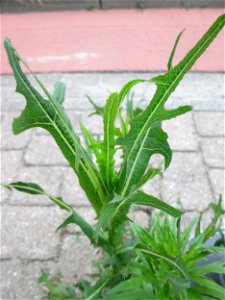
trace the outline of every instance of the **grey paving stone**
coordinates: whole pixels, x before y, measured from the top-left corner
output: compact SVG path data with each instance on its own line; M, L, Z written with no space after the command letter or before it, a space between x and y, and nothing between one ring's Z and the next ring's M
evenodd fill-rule
M72 97L66 97L66 102L65 100L64 106L66 109L85 110L91 110L92 106L88 100L87 97L88 95L96 104L100 105L104 105L107 99L111 92L114 92L118 90L118 86L113 88L111 85L109 90L107 87L92 86L88 86L84 88L81 91L80 95Z
M60 167L40 167L22 167L19 171L18 177L16 179L17 181L30 182L38 184L48 193L54 196L59 196L60 187L61 181L62 175L63 177L62 171ZM47 196L32 195L13 190L9 201L8 202L9 204L22 205L36 205L40 206L45 205L55 205Z
M25 100L23 96L17 93L15 93L15 88L14 88L8 87L10 88L1 89L1 110L4 112L13 112L22 111L24 108L26 104Z
M109 87L110 85L115 86L119 85L121 88L128 82L134 79L141 78L149 78L153 77L156 73L150 72L145 73L135 72L123 72L113 73L109 73L105 72L107 73L102 73L100 79L100 85Z
M47 259L57 257L57 250L59 242L59 235L55 231L57 227L61 224L64 219L65 215L59 208L53 207L31 207L11 206L2 206L2 252L1 254L3 258L41 259Z
M18 115L17 113L3 113L2 128L2 132L1 149L6 150L22 149L26 147L29 141L32 131L33 130L29 130L22 133L18 135L14 135L12 131L12 123L14 118L19 116Z
M47 166L54 165L68 165L67 161L66 160L63 156L63 155L53 139L50 135L34 135L31 140L25 152L24 159L25 164L30 165L49 165Z
M65 73L61 75L61 81L66 84L68 90L68 97L72 97L80 87L92 86L96 86L99 85L100 81L101 73L73 73L67 74Z
M158 198L160 198L161 192L161 180L162 180L159 176L158 174L157 176L146 183L143 187L143 191L148 194L154 196Z
M15 83L16 85L14 77L11 75L1 75L0 78L1 84L1 88L11 87L15 87Z
M213 196L211 192L204 165L201 159L201 155L198 153L181 153L177 152L173 154L173 159L171 164L168 170L164 173L164 177L162 181L162 197L164 201L177 206L176 203L178 199L180 199L185 210L201 210L205 208L209 203L213 201Z
M131 212L130 211L129 218L139 225L146 228L148 227L150 219L150 217L145 211L139 210L135 210Z
M21 167L22 157L22 151L2 151L1 154L1 182L6 184L16 180L18 174ZM9 199L11 195L11 191L3 187L1 187L1 202L3 202Z
M214 137L206 137L200 139L203 155L206 163L209 167L213 167L224 168L224 138Z
M22 299L31 300L36 300L41 299L42 293L41 289L37 282L38 278L41 274L41 269L44 269L44 264L39 262L22 262L17 259L6 261L1 261L1 300L10 300L8 299L16 300Z
M222 194L224 200L225 192L225 170L223 169L210 169L209 171L209 175L213 190L214 194L215 200L218 201L219 195L220 194Z
M166 121L163 126L164 131L168 134L168 141L172 150L175 150L194 151L198 150L198 138L196 132L195 134L194 126L191 113L187 113L174 119Z
M194 118L196 125L198 133L202 136L224 136L225 134L225 119L224 112L194 112Z
M224 110L224 74L202 73L188 73L184 78L173 94L171 95L169 100L166 104L166 107L170 108L174 108L180 105L184 105L188 104L193 106L194 110Z
M98 259L99 255L99 249L96 249L91 246L89 241L86 237L82 236L78 237L72 235L70 236L66 236L62 246L61 253L59 260L59 267L65 279L65 282L72 283L76 282L77 280L84 279L90 279L89 275L96 271L92 264L94 260Z
M84 206L90 205L86 195L83 191L79 185L78 179L76 175L72 169L70 168L65 168L62 170L63 178L62 185L60 193L65 201L70 204L76 206L77 206L86 205Z

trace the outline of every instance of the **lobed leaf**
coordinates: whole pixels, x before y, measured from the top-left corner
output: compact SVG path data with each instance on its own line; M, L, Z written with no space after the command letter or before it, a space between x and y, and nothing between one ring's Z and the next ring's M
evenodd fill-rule
M224 26L225 22L225 15L221 15L216 21L199 41L188 53L181 62L167 73L153 78L152 80L157 86L156 92L152 100L144 112L137 117L131 120L131 128L128 134L124 139L120 139L120 144L127 147L127 156L126 160L123 164L120 174L119 181L124 182L119 185L117 192L123 196L128 194L134 184L137 184L145 171L144 166L147 166L149 160L152 154L151 152L147 152L144 147L145 143L148 143L148 139L150 138L149 133L156 125L165 120L173 118L183 114L191 110L191 106L182 106L175 109L167 110L164 106L169 97L174 91L184 76L207 48Z
M8 56L10 64L13 70L17 85L16 87L16 91L25 97L27 103L25 108L18 118L14 119L13 126L13 133L18 134L30 128L36 127L40 127L48 131L53 137L67 160L77 175L81 186L86 193L95 210L97 215L99 215L100 210L107 194L104 183L88 154L82 146L78 137L74 132L71 124L61 105L64 94L64 89L62 85L57 84L55 93L52 98L34 74L35 78L47 97L47 99L43 98L37 90L33 88L20 66L21 59L11 44L11 42L6 38L4 43Z

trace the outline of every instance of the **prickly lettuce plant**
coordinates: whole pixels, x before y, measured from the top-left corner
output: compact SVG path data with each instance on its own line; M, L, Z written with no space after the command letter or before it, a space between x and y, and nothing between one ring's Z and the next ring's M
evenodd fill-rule
M212 42L225 25L225 15L221 15L198 42L174 68L173 59L181 34L177 38L168 63L168 73L149 79L136 79L127 83L119 92L110 94L104 107L100 107L91 100L97 114L102 118L104 131L103 138L96 140L85 126L80 124L86 143L86 148L81 142L64 110L65 86L61 83L56 83L54 93L50 94L13 47L9 39L5 38L5 46L16 82L16 91L26 98L26 106L19 117L13 120L13 133L18 134L33 127L41 127L50 133L78 178L81 187L85 192L96 213L96 226L91 226L68 204L59 196L50 195L35 183L14 182L4 185L8 188L36 195L47 195L50 200L69 213L68 217L57 229L64 229L68 224L76 224L95 246L101 247L105 255L99 264L99 271L96 283L92 285L85 281L81 281L78 286L82 292L82 298L87 300L96 299L120 300L125 299L211 299L210 296L222 299L223 289L213 281L205 277L209 270L222 274L221 262L196 269L196 264L212 252L222 250L218 247L204 248L204 242L218 231L218 223L223 213L220 200L217 206L212 205L215 215L210 225L202 234L199 229L200 220L197 225L195 240L189 247L188 242L193 225L188 226L181 235L180 230L180 222L182 211L142 191L143 185L162 171L149 165L154 154L160 154L164 159L165 169L169 167L172 157L167 135L162 128L162 121L174 118L191 110L191 106L181 106L175 109L166 109L165 104L184 76ZM145 109L135 108L128 98L126 113L122 108L122 104L134 86L142 82L153 83L157 88L154 96ZM128 214L132 205L143 205L160 210L163 215L154 217L147 230L129 220ZM75 299L75 293L69 288L64 289L67 293L63 296L58 293L57 286L48 283L48 276L41 281L47 282L51 292L48 299ZM42 92L34 88L23 71L21 65L27 68L38 84ZM115 153L121 152L121 166L119 170L115 167Z

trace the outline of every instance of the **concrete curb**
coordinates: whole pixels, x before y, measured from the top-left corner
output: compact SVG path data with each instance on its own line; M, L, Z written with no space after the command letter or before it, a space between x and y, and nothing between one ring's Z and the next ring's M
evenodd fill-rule
M17 0L9 1L11 0L6 0L1 3L1 11L4 13L19 13L37 11L54 11L77 10L89 10L102 9L125 8L135 8L139 9L150 8L224 8L224 0L62 0L64 1L56 0L39 0L33 1Z

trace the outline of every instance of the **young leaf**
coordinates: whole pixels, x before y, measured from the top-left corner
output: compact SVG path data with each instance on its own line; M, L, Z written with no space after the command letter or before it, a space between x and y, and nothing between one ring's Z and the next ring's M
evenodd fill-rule
M168 63L168 68L169 72L173 67L172 64L173 60L176 50L177 47L181 37L184 31L185 30L182 30L177 37L175 43L171 52L170 57Z
M38 79L35 77L47 96L47 100L42 97L31 85L21 68L19 62L23 59L21 59L7 38L4 43L8 56L10 64L13 70L17 85L16 91L21 94L26 98L27 104L21 115L18 118L14 119L13 126L13 133L18 134L30 128L37 127L41 127L48 131L53 137L67 160L77 175L81 186L86 193L98 216L101 208L101 207L107 195L104 184L94 165L86 152L82 146L78 137L73 130L71 124L60 103L50 96Z
M148 141L149 131L157 124L158 124L164 120L170 119L185 113L191 110L191 106L182 106L172 110L165 109L164 106L169 97L176 88L184 76L207 48L224 26L225 22L225 15L221 15L215 22L206 33L192 49L188 53L180 63L166 74L155 77L151 80L158 86L156 92L151 102L143 113L131 121L131 128L127 136L124 140L120 139L120 143L127 147L127 158L122 167L119 179L123 181L122 187L121 184L117 192L123 196L128 194L131 186L141 178L144 172L143 163L143 159L146 166L147 166L151 153L146 152L143 144ZM139 179L136 175L138 173ZM134 180L135 175L136 176L135 182Z
M56 82L55 85L54 94L53 92L52 98L60 104L62 105L65 99L65 84L61 82Z
M94 102L87 94L86 96L89 101L93 106L95 110L94 112L89 115L90 116L94 115L98 115L102 117L104 116L104 107L101 107L94 103Z
M109 96L106 104L104 112L104 138L103 143L101 148L100 157L97 161L99 165L101 175L104 181L109 192L111 192L114 185L115 179L114 165L115 161L114 162L115 146L115 122L117 114L119 102L118 104L118 93L114 93Z

